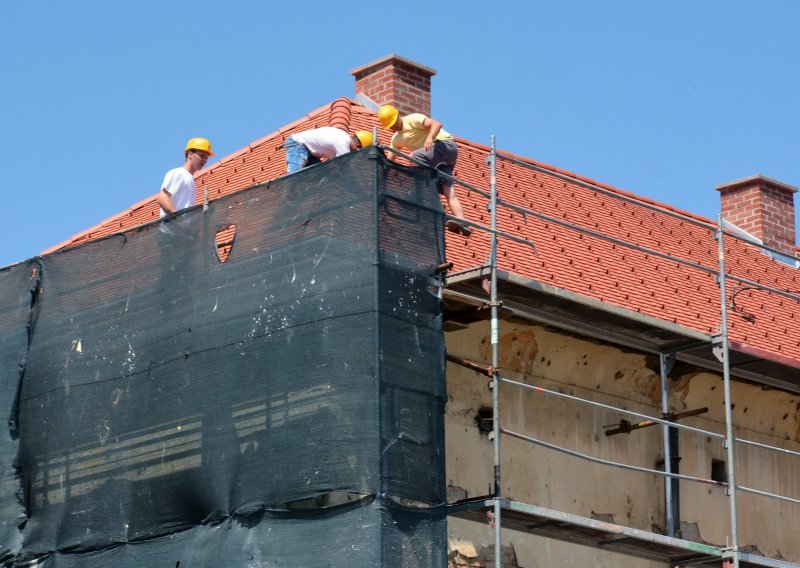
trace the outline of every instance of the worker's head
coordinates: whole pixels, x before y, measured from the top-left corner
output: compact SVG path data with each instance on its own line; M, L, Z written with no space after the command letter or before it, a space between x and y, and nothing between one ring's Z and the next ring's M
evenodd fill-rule
M378 116L381 122L382 126L386 129L391 129L396 123L398 119L399 113L397 109L393 105L382 105L378 112Z
M211 144L208 139L202 138L191 138L187 143L185 149L185 156L188 156L189 151L201 152L205 153L206 157L211 156L215 156L211 148Z
M367 147L373 145L374 141L373 135L370 131L359 130L354 133L351 137L351 141L353 149L359 149Z
M190 168L191 173L201 170L205 165L209 157L214 155L209 141L204 138L192 138L187 143L185 150L185 156Z

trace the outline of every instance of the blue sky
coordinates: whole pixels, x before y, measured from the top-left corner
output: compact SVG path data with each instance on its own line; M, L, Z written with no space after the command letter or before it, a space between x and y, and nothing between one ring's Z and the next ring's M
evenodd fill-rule
M3 190L0 267L30 257L157 192L166 170L181 164L183 144L192 136L208 136L220 158L340 96L354 96L352 69L393 52L433 68L433 114L453 134L488 144L493 133L500 147L705 216L716 217L720 207L715 185L757 173L800 186L800 77L800 2L793 0L729 0L506 2L307 3L146 1L121 3L79 0L75 2L5 2L0 9L0 145Z

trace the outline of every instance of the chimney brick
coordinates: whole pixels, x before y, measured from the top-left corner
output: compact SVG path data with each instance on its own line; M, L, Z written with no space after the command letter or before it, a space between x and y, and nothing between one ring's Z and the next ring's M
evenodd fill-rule
M435 70L396 55L392 54L350 71L356 81L356 94L363 93L380 105L387 104L392 104L398 109L401 115L416 112L431 116L431 77L436 74Z
M797 188L761 175L757 175L716 186L721 195L721 212L724 219L760 239L764 245L791 256L796 256L797 251L795 225L794 198Z

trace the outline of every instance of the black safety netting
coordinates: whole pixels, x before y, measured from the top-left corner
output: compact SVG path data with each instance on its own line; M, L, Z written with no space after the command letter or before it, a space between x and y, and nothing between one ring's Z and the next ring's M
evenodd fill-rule
M10 411L10 429L0 443L2 475L0 551L7 565L68 566L338 566L445 566L446 560L444 449L445 360L437 267L444 261L443 216L432 170L393 165L375 148L357 152L197 207L159 222L0 270L0 403Z

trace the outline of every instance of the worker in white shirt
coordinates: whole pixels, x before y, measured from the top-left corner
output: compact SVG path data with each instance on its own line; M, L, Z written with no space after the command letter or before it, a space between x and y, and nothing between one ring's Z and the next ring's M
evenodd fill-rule
M365 131L357 131L351 135L339 128L327 126L292 134L286 140L284 145L286 152L287 173L291 173L308 166L320 163L322 159L330 159L373 144L373 136L371 132Z
M181 167L175 168L167 172L156 200L161 208L161 217L165 216L174 212L195 205L196 187L193 175L204 167L209 157L214 155L209 140L202 138L193 138L188 141L185 150L185 162Z

